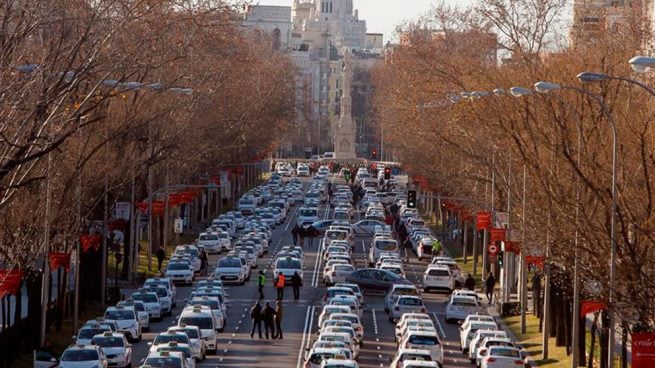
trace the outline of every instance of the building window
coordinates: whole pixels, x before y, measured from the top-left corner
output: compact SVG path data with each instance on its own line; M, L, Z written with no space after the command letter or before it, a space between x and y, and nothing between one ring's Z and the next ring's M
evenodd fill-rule
M333 6L332 2L329 2L329 13L332 13L332 4Z

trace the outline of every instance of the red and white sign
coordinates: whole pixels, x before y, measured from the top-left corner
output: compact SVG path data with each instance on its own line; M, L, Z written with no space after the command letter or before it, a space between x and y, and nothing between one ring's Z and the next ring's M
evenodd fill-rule
M648 368L655 367L655 334L651 333L632 333L632 368Z
M492 242L501 241L505 241L506 239L506 229L502 228L491 228L490 233L490 241Z
M488 252L490 256L495 256L498 252L498 247L494 244L489 244L488 247Z
M490 228L491 226L491 213L489 212L478 212L476 218L476 230L485 230Z

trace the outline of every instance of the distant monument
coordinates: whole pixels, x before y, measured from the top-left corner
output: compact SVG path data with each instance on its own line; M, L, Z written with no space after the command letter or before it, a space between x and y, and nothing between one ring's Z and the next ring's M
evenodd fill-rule
M355 151L356 133L355 125L353 123L351 114L352 104L351 90L352 70L352 63L350 51L348 49L344 55L343 80L343 91L340 108L341 108L339 121L334 130L334 148L336 159L355 159L356 155Z

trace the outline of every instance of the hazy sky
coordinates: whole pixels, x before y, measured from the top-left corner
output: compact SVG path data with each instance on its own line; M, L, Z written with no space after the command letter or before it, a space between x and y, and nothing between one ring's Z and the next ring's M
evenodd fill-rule
M359 18L367 21L367 32L372 33L384 33L385 38L385 42L392 38L396 26L406 21L415 19L428 12L433 4L439 0L353 0L355 9L359 9ZM252 4L269 5L276 5L291 6L294 0L252 0ZM465 5L471 3L473 0L444 0L451 5Z

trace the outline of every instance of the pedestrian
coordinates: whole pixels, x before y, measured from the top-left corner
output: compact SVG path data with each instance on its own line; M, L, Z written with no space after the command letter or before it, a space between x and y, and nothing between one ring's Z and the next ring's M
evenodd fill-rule
M278 275L277 279L275 281L276 288L277 290L277 300L282 300L284 295L284 291L286 279L284 275L283 275L281 271Z
M262 311L262 319L264 323L265 333L266 339L269 339L269 331L270 333L270 337L274 339L275 337L275 326L274 328L275 311L267 301L264 308Z
M256 328L258 330L258 334L260 339L263 337L262 334L261 326L263 314L262 313L262 308L259 302L255 302L257 303L251 308L250 315L252 321L251 340L254 336L255 330Z
M411 241L409 237L406 237L404 243L403 243L405 254L406 262L410 263L409 262L410 258L410 253L412 249L412 245Z
M159 247L156 253L156 255L158 263L158 271L161 272L162 263L163 263L165 256L165 251L163 247Z
M491 271L488 275L487 279L485 280L486 296L488 299L488 303L491 304L493 299L493 295L496 282L496 281Z
M199 247L199 257L201 261L201 266L200 271L201 275L206 275L208 263L208 258L205 250L203 247Z
M275 325L276 333L275 338L279 339L283 339L283 335L281 326L283 315L283 310L281 301L277 301L276 303L275 314Z
M297 246L298 237L300 229L297 223L296 223L291 232L294 246Z
M441 255L442 246L440 241L439 239L435 239L432 244L432 254L433 258L437 257Z
M297 271L296 271L292 277L291 280L292 286L293 288L294 300L299 300L299 296L300 288L302 285L302 279L300 276Z
M304 240L306 231L304 227L299 227L298 230L299 243L301 247L304 247Z
M259 293L259 299L261 300L265 299L264 290L265 283L266 281L265 272L262 270L260 270L259 273L257 280L258 289Z
M465 281L465 287L469 290L474 291L475 289L475 280L469 272L467 279Z
M313 226L313 225L310 224L306 229L306 235L309 239L309 245L310 247L313 246L313 238L317 236L318 232Z

